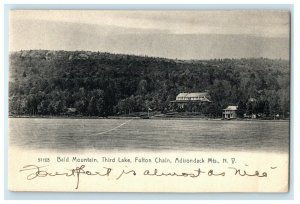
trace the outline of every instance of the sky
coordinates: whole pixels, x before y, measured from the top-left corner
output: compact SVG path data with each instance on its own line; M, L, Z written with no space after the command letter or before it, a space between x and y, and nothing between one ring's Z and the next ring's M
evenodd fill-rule
M289 59L290 41L290 16L288 12L282 11L261 10L243 11L239 10L205 11L124 11L66 10L16 10L10 12L9 45L10 51L37 49L58 50L81 50L143 55L176 59L248 58L253 57L260 57Z

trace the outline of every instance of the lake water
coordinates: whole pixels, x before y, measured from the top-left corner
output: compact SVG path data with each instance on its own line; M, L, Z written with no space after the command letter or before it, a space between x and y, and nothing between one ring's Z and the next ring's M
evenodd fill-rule
M9 118L9 140L10 144L23 148L32 149L43 149L59 151L91 150L136 151L166 151L170 150L175 151L236 151L256 151L279 152L288 152L289 148L289 121L215 121L191 119L189 120L156 120L134 119L48 119L24 118Z

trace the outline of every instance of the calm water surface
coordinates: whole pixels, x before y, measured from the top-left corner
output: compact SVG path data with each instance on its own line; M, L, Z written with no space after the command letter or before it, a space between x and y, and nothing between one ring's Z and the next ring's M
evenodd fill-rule
M285 121L215 121L193 120L156 120L134 119L129 120L125 119L44 119L22 118L9 118L9 136L11 145L29 149L50 149L60 151L81 150L85 149L106 150L148 150L152 151L163 150L180 150L199 151L203 150L248 151L263 151L288 152L289 148L289 122Z

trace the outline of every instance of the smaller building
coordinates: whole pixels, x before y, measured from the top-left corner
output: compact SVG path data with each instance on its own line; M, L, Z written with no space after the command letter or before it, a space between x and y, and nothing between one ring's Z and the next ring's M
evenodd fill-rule
M249 114L249 115L246 113L245 112L243 116L245 117L243 118L256 119L257 117L257 115L255 114Z
M77 110L78 109L74 108L71 107L67 109L67 114L70 115L76 114Z
M225 119L232 119L237 118L237 112L236 114L238 106L229 106L225 109L223 109L222 117Z

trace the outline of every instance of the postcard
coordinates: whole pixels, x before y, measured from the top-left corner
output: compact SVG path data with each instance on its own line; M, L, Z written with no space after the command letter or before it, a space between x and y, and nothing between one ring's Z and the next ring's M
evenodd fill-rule
M9 135L8 182L10 191L102 192L289 192L290 112L290 12L283 10L11 10L9 16L9 108L8 129Z

